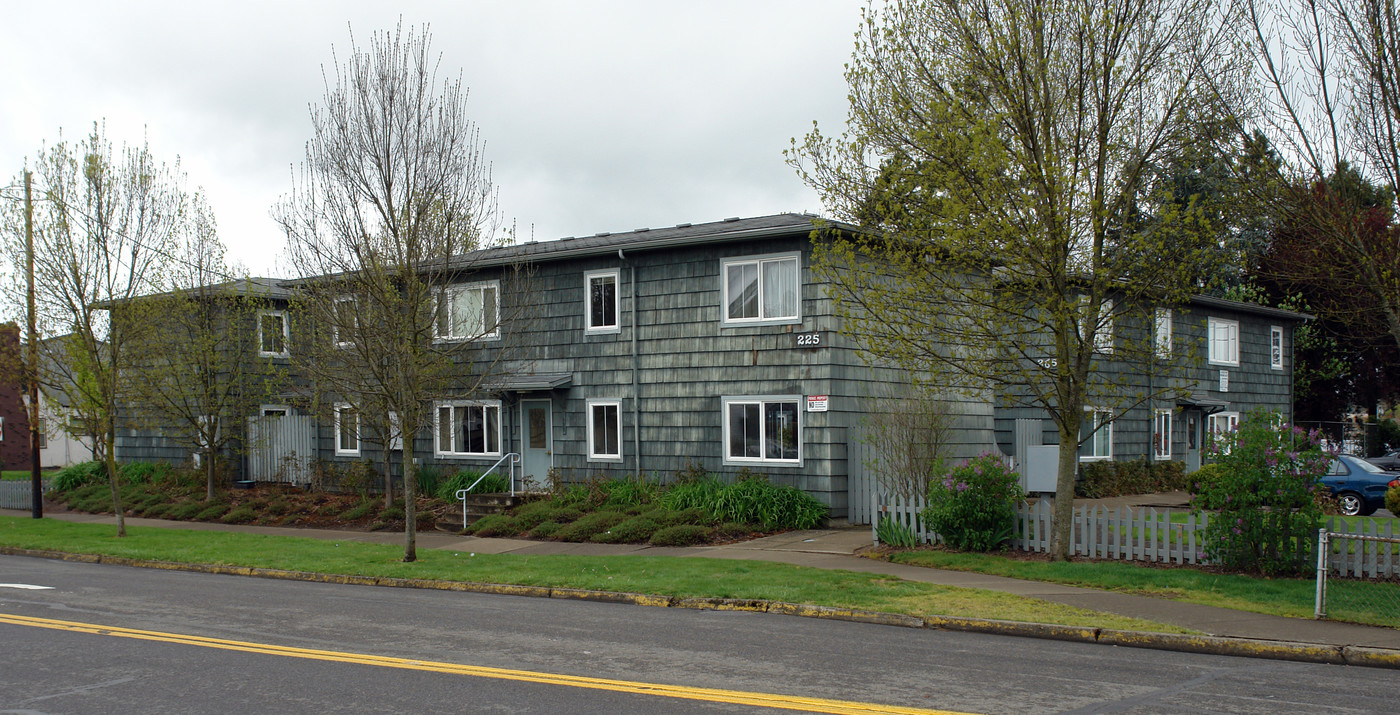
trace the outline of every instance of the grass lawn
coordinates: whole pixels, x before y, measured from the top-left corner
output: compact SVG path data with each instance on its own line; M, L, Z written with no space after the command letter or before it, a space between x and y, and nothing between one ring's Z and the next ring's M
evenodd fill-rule
M1310 618L1314 616L1316 583L1312 578L1266 578L1235 574L1222 574L1184 567L1158 567L1127 562L1099 561L1051 562L1022 560L995 555L962 553L938 550L917 550L893 553L888 557L892 562L945 569L966 571L1130 593L1280 616ZM1347 588L1371 603L1394 603L1400 596L1400 586L1392 582L1367 582L1347 581ZM1373 625L1400 627L1400 614L1368 612L1348 614L1346 620Z
M0 481L27 481L31 479L31 471L27 470L6 470L0 471ZM56 472L52 470L45 472L41 472L41 478L49 478Z
M416 563L402 563L400 546L326 541L312 538L158 528L128 527L128 537L117 539L112 525L79 524L55 520L0 517L0 544L15 547L193 563L257 567L349 575L435 579L647 593L670 596L760 599L918 615L939 615L1163 632L1190 632L1177 627L1060 605L998 592L924 584L882 575L808 568L776 563L695 558L616 556L493 555L422 549Z

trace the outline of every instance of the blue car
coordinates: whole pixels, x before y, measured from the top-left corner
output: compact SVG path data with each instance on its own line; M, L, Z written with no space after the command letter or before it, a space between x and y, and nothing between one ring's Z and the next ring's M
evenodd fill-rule
M1390 486L1400 485L1400 473L1386 471L1362 459L1348 455L1336 455L1332 460L1328 473L1320 479L1320 483L1329 488L1337 500L1341 514L1348 516L1368 515L1384 506L1385 493Z

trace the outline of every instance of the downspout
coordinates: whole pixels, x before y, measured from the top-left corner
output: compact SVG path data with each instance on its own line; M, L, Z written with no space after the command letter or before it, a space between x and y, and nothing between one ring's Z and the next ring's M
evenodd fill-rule
M643 475L640 466L640 414L638 333L639 326L637 306L636 266L631 262L625 256L623 249L619 248L618 253L619 259L627 263L630 269L631 317L632 317L631 334L632 366L631 372L634 426L634 475L639 478Z

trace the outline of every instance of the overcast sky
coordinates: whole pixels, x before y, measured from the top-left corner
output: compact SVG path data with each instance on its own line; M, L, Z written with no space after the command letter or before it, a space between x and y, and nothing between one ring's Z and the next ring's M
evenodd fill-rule
M460 73L471 94L467 108L481 130L504 212L524 241L795 211L821 212L820 202L784 162L781 151L818 121L827 133L838 133L847 111L843 66L850 56L862 4L856 0L537 1L353 2L48 2L6 4L0 35L0 184L8 184L46 141L84 136L94 120L104 120L113 143L138 143L144 131L156 156L171 163L178 157L192 187L206 189L232 257L256 275L277 274L284 239L269 216L269 208L290 189L292 168L301 161L310 131L308 106L324 96L322 70L349 47L349 25L362 46L373 31L429 23L444 75Z

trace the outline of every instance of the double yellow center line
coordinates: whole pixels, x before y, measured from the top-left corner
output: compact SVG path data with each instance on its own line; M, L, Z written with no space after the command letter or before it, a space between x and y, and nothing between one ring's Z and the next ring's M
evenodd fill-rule
M125 628L0 613L0 623L79 633L110 636L251 653L477 677L635 694L821 713L846 714L867 714L872 713L960 715L951 711L936 710L776 694L727 690L577 676L344 652L300 648Z

